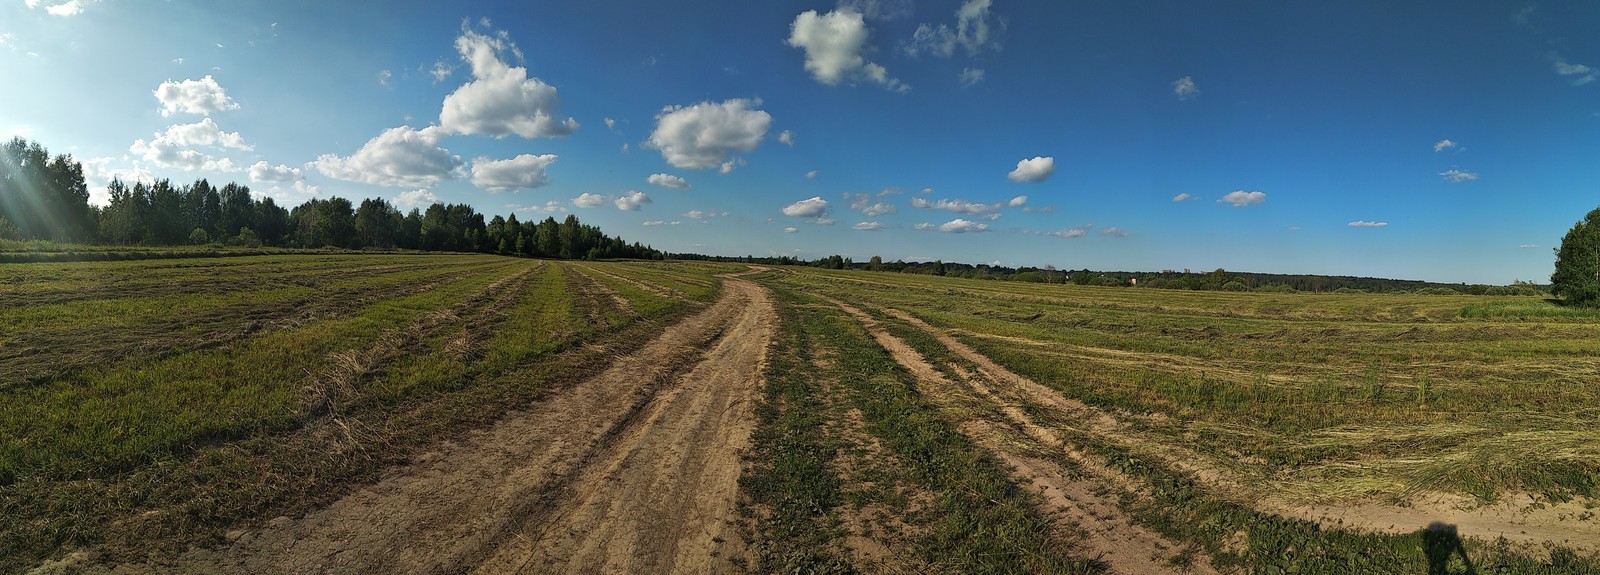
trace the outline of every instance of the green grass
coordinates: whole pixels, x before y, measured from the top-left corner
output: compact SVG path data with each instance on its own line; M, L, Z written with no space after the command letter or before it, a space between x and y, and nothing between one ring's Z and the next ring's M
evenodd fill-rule
M1097 561L1077 555L1068 543L1050 537L1051 526L1039 515L1028 496L1008 479L997 462L970 443L916 388L915 378L903 370L855 321L827 303L780 288L777 292L780 304L793 310L789 318L811 343L812 355L829 358L829 367L821 368L818 376L837 379L847 402L860 411L867 432L874 436L909 474L909 479L933 498L931 509L905 516L904 520L921 526L915 556L925 562L922 569L955 573L1099 573L1103 568ZM827 483L814 471L805 485L816 488Z
M1594 352L1600 341L1594 312L1561 307L1543 299L1516 296L1443 298L1417 295L1229 293L1033 285L866 272L787 269L759 277L779 289L818 294L860 306L940 368L965 364L921 330L881 312L885 307L905 311L931 324L1013 371L1112 414L1129 426L1116 437L1076 433L1072 442L1105 458L1108 464L1151 485L1149 496L1124 502L1139 519L1177 541L1202 546L1219 564L1254 572L1425 572L1423 531L1394 537L1329 528L1263 513L1214 494L1173 468L1174 459L1229 472L1261 493L1324 506L1352 502L1401 503L1420 493L1440 492L1496 501L1511 497L1594 502L1600 491L1600 389ZM1596 561L1556 547L1551 558L1528 558L1507 544L1473 540L1467 544L1482 573L1595 573ZM1243 536L1248 548L1229 546Z
M300 255L122 262L0 264L0 310L0 325L10 325L4 349L36 349L9 362L44 353L56 363L91 367L47 372L0 389L0 571L18 570L62 548L96 543L130 555L210 541L229 526L267 515L301 512L403 460L411 451L475 426L604 366L603 357L633 348L699 303L653 295L635 286L615 288L633 310L621 315L601 284L571 264L484 256ZM716 284L707 277L653 269L641 270L662 282ZM633 275L634 264L591 264L621 276ZM106 286L133 286L121 298Z

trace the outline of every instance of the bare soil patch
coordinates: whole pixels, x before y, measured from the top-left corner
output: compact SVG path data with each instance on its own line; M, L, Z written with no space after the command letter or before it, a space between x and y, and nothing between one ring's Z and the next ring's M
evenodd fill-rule
M723 572L736 570L744 551L733 522L740 459L754 424L752 410L765 350L774 330L775 315L765 290L747 281L729 279L717 303L673 327L637 352L617 358L602 374L566 388L491 427L442 444L372 484L303 517L279 517L256 529L234 532L223 547L191 550L176 559L110 568L113 573L371 573ZM70 558L37 570L41 573L104 572L104 567L86 568Z

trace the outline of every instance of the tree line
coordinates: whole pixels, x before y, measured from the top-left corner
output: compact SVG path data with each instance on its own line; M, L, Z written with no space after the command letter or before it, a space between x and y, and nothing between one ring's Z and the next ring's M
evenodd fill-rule
M385 199L369 198L357 205L344 198L311 199L290 209L279 205L270 197L254 198L249 187L231 182L217 187L204 178L183 186L165 179L128 185L116 178L108 186L109 203L102 207L91 204L82 166L67 155L52 156L38 143L16 138L0 147L0 239L45 240L72 243L162 246L196 244L362 249L367 248L478 252L534 257L577 259L623 258L660 259L665 255L648 246L604 234L598 227L582 224L575 215L521 223L515 214L488 219L466 204L437 203L403 212Z

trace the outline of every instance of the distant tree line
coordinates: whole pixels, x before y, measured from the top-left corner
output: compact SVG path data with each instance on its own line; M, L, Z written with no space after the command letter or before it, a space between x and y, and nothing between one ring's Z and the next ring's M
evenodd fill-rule
M515 215L488 219L468 205L436 203L404 213L384 199L369 198L356 205L344 198L311 199L291 209L280 206L270 197L253 198L249 187L231 183L218 187L203 179L183 186L164 179L130 186L115 178L108 186L109 201L105 207L91 205L81 164L65 154L52 157L40 144L16 138L0 147L0 239L131 245L223 244L249 246L367 248L476 252L564 259L636 258L659 259L665 255L650 247L607 235L570 214L561 222L550 216L541 221L520 222Z
M1349 293L1416 293L1438 295L1535 295L1548 291L1548 287L1521 280L1505 286L1478 284L1454 284L1366 277L1232 272L1222 269L1200 272L1166 270L1157 272L1094 271L1089 269L1061 270L1052 266L1015 268L995 265L936 261L928 262L883 261L878 255L863 263L837 255L808 260L787 256L758 257L754 256L722 257L693 254L668 254L673 259L698 259L770 265L788 265L932 275L1005 281L1184 290ZM1600 267L1600 259L1589 257Z

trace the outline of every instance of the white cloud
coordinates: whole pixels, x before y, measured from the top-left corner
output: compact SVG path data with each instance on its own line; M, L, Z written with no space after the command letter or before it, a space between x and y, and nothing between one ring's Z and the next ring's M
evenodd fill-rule
M272 166L267 161L259 161L248 168L249 177L252 183L298 181L304 178L301 169L283 165Z
M990 204L976 203L959 199L941 199L936 202L932 202L920 197L913 197L910 204L914 207L931 210L944 210L957 213L976 214L985 214L999 211L1007 207L1008 202L998 202ZM1018 196L1025 201L1025 196ZM1012 201L1017 201L1014 197Z
M580 127L575 119L557 120L554 115L560 102L555 88L536 78L528 77L526 67L512 67L501 57L508 51L520 59L522 53L510 40L506 31L491 37L465 28L454 44L462 60L469 63L474 80L458 88L444 99L440 117L440 127L453 133L478 134L499 137L515 134L524 138L567 135Z
M668 225L668 222L664 220L647 220L641 223L644 226L653 226ZM671 223L675 224L678 222L673 222Z
M793 217L810 218L817 218L819 219L827 217L829 209L829 203L818 196L807 199L801 200L784 207L782 211L785 215Z
M1230 204L1234 207L1244 207L1262 204L1266 198L1266 193L1259 191L1252 191L1248 192L1241 190L1236 190L1225 195L1216 201L1219 203L1225 203Z
M1539 246L1535 244L1520 244L1522 245L1518 245L1519 249L1523 249L1538 248Z
M862 221L852 226L852 229L856 230L871 231L875 231L883 229L886 227L883 223L872 221Z
M282 206L288 207L303 203L321 193L320 187L307 184L303 181L294 181L290 187L286 189L279 185L274 185L264 190L258 189L252 190L252 194L258 197L272 197Z
M51 16L68 17L83 13L88 5L97 4L99 0L67 0L63 2L54 0L24 0L25 5L31 9L37 9L43 7Z
M535 205L514 208L514 211L520 212L540 214L547 214L564 213L568 211L566 207L556 200L551 200L546 202L543 206Z
M673 189L689 189L693 186L683 178L675 175L663 173L658 173L648 176L647 183Z
M731 99L721 103L703 102L687 106L668 106L656 116L657 125L645 145L660 151L667 163L679 168L702 169L715 167L727 161L730 154L737 152L750 152L758 146L771 125L772 117L767 112L755 109L761 102L743 99Z
M815 179L818 173L817 170L810 170L804 175L808 179Z
M1359 220L1350 222L1347 225L1351 227L1364 228L1373 228L1386 227L1390 224L1386 222L1376 221L1363 221Z
M740 166L746 165L746 161L742 158L733 158L722 163L719 170L719 174L726 174L730 173Z
M484 157L475 158L471 171L472 184L491 192L502 192L536 188L549 183L547 170L559 157L554 154L535 155L529 154L522 154L508 160L494 160Z
M818 81L827 85L868 80L894 91L905 92L910 88L898 79L889 77L885 67L864 58L863 53L869 32L861 13L849 10L838 10L819 15L814 9L798 14L791 25L791 34L787 42L789 46L801 48L805 51L805 69Z
M925 23L920 25L915 31L911 40L903 48L906 53L913 56L926 52L945 57L951 56L957 46L965 48L969 55L976 55L986 46L998 48L998 43L990 43L991 26L988 20L992 0L968 0L956 11L957 21L954 30L946 24L932 25Z
M921 231L931 231L935 230L937 226L930 223L918 223L913 226L914 229Z
M1438 173L1442 178L1453 183L1457 183L1479 179L1479 174L1460 170L1453 167L1452 169Z
M392 76L392 72L387 69L382 69L375 75L380 85L389 86L389 81Z
M1086 236L1093 227L1092 223L1086 225L1047 232L1046 235L1064 238L1077 238Z
M1024 195L1019 195L1012 198L1008 203L1008 207L1019 207L1025 205L1028 200L1028 196Z
M783 231L786 233L797 233L799 230L795 227L791 226L789 227L785 227Z
M1563 58L1557 56L1554 60L1554 69L1560 75L1566 77L1571 77L1572 85L1584 85L1595 81L1600 75L1600 70L1581 64L1572 64Z
M1180 193L1173 197L1172 200L1174 202L1195 201L1200 199L1187 193Z
M89 200L91 204L102 206L109 204L109 191L107 187L113 179L117 179L130 186L137 182L153 183L156 179L154 175L146 169L140 167L126 168L109 168L113 158L107 157L98 157L81 160L85 182L89 189L90 196Z
M1449 149L1457 147L1457 144L1451 140L1447 139L1443 139L1435 144L1432 149L1436 152L1440 152Z
M208 115L219 112L239 109L239 104L230 98L212 76L208 75L199 80L187 80L176 82L169 80L161 83L153 94L162 105L161 116L166 117L176 113L186 113Z
M988 225L983 223L957 218L939 226L938 231L945 233L953 233L982 232L988 230Z
M326 153L306 166L314 168L326 176L342 180L388 186L411 187L431 187L441 180L450 178L453 172L464 163L461 159L438 145L447 134L441 127L431 126L416 131L405 125L387 130L370 140L348 158Z
M454 69L442 61L436 61L432 68L426 71L434 78L434 83L437 84L449 78L453 73Z
M1031 183L1043 181L1052 175L1055 169L1053 157L1045 157L1041 156L1018 161L1016 168L1007 175L1010 180L1020 183Z
M1023 207L1023 213L1052 213L1056 211L1057 207L1053 205L1040 207L1037 208L1033 207Z
M1119 237L1128 237L1130 234L1126 231L1120 228L1112 226L1112 227L1105 228L1100 231L1100 235L1104 236Z
M142 139L136 140L129 148L130 152L160 167L192 171L196 170L229 172L238 171L239 167L226 157L220 158L198 151L193 147L205 147L250 151L254 148L247 144L239 133L223 132L213 120L206 118L200 122L189 124L177 124L169 126L165 131L159 132L148 142Z
M897 212L897 207L886 202L875 201L878 196L866 193L851 194L847 192L842 196L850 201L850 209L868 217L875 217L880 215L893 214Z
M777 140L782 143L793 148L794 143L792 130L785 130L778 134Z
M419 208L428 206L432 204L442 202L441 198L427 189L418 189L413 191L403 192L397 195L394 199L394 203L399 206L410 208Z
M1195 82L1189 75L1172 82L1174 93L1178 99L1185 100L1193 98L1199 91Z
M974 68L966 67L958 75L959 82L964 86L969 87L984 80L985 78L985 71L980 68Z
M603 195L586 192L571 200L575 206L583 208L591 208L598 207L608 200L609 198Z
M654 203L645 193L637 191L631 191L616 198L613 202L617 209L625 211L638 211L643 204Z

